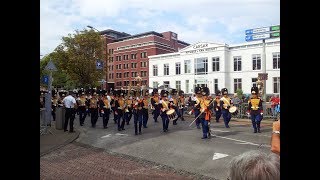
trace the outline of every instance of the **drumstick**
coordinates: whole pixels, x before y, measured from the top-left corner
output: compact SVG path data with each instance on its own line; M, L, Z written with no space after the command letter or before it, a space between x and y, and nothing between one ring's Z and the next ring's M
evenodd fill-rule
M202 111L195 119L189 126L190 127L200 116L204 111Z

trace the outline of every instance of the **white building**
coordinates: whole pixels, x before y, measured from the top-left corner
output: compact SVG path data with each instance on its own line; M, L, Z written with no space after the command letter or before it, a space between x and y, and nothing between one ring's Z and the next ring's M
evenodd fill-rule
M258 73L262 73L262 59L263 45L262 41L255 41L241 44L231 45L206 42L200 42L184 48L175 53L171 53L159 55L149 56L149 87L155 87L163 85L182 90L186 93L193 93L194 86L208 86L212 95L216 91L226 87L231 95L235 93L237 88L242 89L244 94L250 94L251 87L256 84ZM265 53L266 51L266 72L268 75L268 80L266 80L266 95L280 94L280 38L266 40Z

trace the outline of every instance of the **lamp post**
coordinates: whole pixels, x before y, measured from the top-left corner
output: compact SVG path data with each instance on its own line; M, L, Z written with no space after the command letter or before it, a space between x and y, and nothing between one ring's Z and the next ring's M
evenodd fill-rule
M101 80L102 84L102 89L105 89L105 83L107 82L105 77ZM87 26L87 27L98 32L99 34L100 32L100 31L92 26L88 25ZM108 72L106 72L105 76L107 76ZM103 71L105 71L105 68L103 68ZM106 59L106 63L107 65L107 61ZM107 66L108 65L104 66L107 67Z

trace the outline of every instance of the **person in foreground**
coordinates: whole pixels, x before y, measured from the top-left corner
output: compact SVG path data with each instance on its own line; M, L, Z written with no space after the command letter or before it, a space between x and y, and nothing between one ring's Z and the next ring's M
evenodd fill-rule
M276 154L279 155L280 155L280 120L273 122L273 129L271 139L271 151Z
M228 180L280 180L280 156L277 155L273 153L267 154L261 151L257 150L252 150L239 155L233 158L230 163L230 168Z

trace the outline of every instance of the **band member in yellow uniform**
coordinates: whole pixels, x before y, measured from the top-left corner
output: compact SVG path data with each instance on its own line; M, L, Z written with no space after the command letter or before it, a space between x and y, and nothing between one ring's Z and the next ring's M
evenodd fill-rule
M127 125L129 125L130 119L131 121L132 113L132 96L130 96L128 95L125 101L126 101L126 105L127 105L125 109L124 119L125 119Z
M200 101L202 97L201 93L201 89L203 88L199 87L195 87L194 92L196 93L196 97L194 99L195 102L194 105L193 111L194 113L196 119L200 113ZM200 129L200 125L201 121L199 118L196 121L196 125L198 129Z
M120 96L118 100L116 102L117 112L116 110L117 115L118 131L125 130L124 128L125 122L124 115L124 111L126 107L126 105L124 97L124 92L121 90L122 91L118 91L120 92ZM118 107L117 105L118 102ZM121 120L122 118L122 122Z
M251 117L252 124L254 131L254 133L260 133L260 123L262 119L263 114L262 101L263 100L258 97L258 87L252 87L251 90L252 97L249 99L248 104L249 104L248 107L247 113L250 113Z
M199 117L201 121L203 134L202 139L207 139L205 138L211 137L210 131L209 129L209 125L211 118L212 114L211 109L213 108L213 104L209 97L210 96L210 92L208 87L202 87L201 90L202 97L200 101L200 113L201 113L200 117Z
M142 111L144 104L143 105L143 100L139 98L139 94L136 90L134 93L133 102L133 111L134 121L135 135L138 135L138 127L139 129L139 133L141 136L142 120L143 113ZM138 124L139 122L139 126Z
M89 107L91 115L91 122L93 129L96 125L96 123L98 119L98 100L96 92L93 92L92 98L89 101Z
M178 95L179 93L178 104L178 110L179 108L178 119L180 116L181 121L184 121L184 116L183 118L184 113L185 103L184 91L180 90L179 89Z
M214 107L213 107L215 112L216 122L219 123L219 120L221 116L221 113L220 100L221 93L218 89L217 92L215 94L216 96L214 100Z
M173 120L173 125L177 125L177 121L179 116L178 100L176 96L177 94L177 93L176 89L172 89L171 92L171 98L169 100L173 109L175 110L175 112L178 116L178 117Z
M148 117L149 113L148 113L149 97L149 93L147 92L145 92L145 94L142 100L143 100L143 107L142 112L143 112L142 116L143 122L143 127L146 128L147 128Z
M158 122L157 119L160 114L160 103L159 105L160 98L159 96L158 89L154 88L152 94L153 97L151 99L151 103L154 110L153 111L153 116L154 122Z
M170 108L170 103L167 96L168 96L169 92L166 90L161 90L161 99L159 103L160 103L161 112L160 112L161 114L160 115L162 119L163 125L163 132L167 132L168 131L169 119L167 114L166 113Z
M87 106L88 102L85 96L85 93L83 92L82 91L80 96L77 100L78 108L79 116L80 126L83 126L86 116L87 112L86 114Z
M224 123L226 128L230 128L229 125L229 123L231 119L231 113L229 111L230 106L231 108L232 102L230 97L228 97L228 92L227 88L223 88L221 91L223 96L220 100L220 106L222 109L222 113L224 121Z
M107 97L108 93L105 93L105 94L99 102L99 104L101 111L103 119L103 125L104 129L109 128L107 127L108 123L110 114L110 108L111 110L110 103L110 102Z

